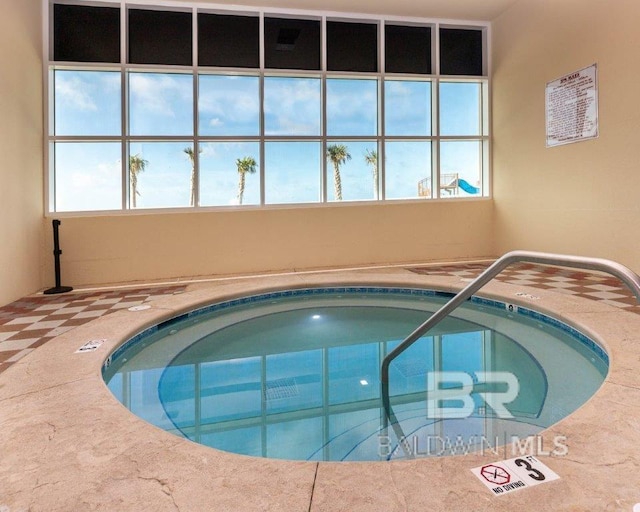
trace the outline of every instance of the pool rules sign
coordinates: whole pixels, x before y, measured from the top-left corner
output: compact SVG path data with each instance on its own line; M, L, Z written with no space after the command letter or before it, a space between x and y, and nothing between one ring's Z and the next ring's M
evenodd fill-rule
M523 456L499 462L488 464L476 468L470 469L473 473L493 494L497 496L537 485L559 479L560 477L543 463L532 456Z
M546 146L550 147L582 141L598 137L598 99L597 64L574 72L547 83L546 88Z

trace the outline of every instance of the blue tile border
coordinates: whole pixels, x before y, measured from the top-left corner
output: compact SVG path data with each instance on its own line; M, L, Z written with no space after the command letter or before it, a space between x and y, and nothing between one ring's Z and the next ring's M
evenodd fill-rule
M600 345L578 330L557 319L530 309L522 307L518 307L518 314L531 318L544 324L552 326L562 331L575 339L591 351L605 363L609 366L609 357L607 353Z
M274 299L335 294L370 294L395 295L450 299L457 293L437 290L393 287L369 287L355 286L353 287L333 287L293 289L266 293L238 298L208 305L174 317L146 329L132 337L111 353L103 365L102 373L127 350L134 346L144 339L162 329L178 323L183 320L190 319L236 306L268 301ZM608 366L609 362L609 357L606 351L598 344L580 331L553 317L524 307L519 306L512 312L556 328L575 339L591 351ZM473 296L470 300L472 304L503 310L508 310L508 303L496 300Z

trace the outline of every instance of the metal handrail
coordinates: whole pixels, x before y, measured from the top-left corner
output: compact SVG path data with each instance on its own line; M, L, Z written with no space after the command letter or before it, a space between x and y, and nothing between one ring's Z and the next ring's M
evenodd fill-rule
M427 320L417 328L383 359L381 367L381 381L383 388L383 398L388 396L389 368L391 362L427 332L441 321L460 305L507 267L515 263L524 262L594 270L611 274L619 279L628 286L640 303L640 276L625 266L616 262L604 259L536 252L522 251L513 251L505 254L497 260L467 286L459 292Z

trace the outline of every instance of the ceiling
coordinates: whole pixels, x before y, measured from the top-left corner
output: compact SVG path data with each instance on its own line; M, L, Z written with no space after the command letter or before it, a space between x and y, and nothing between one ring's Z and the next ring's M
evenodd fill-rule
M279 9L289 9L316 10L326 12L338 11L343 12L369 14L378 14L390 16L432 18L487 21L493 20L519 0L369 0L210 0L195 0L199 4L227 4L251 6ZM193 4L194 0L174 0L181 2Z

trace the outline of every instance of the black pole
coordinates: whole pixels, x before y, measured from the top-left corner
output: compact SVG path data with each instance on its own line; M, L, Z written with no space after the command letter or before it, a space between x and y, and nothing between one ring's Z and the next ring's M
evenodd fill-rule
M62 253L59 242L59 227L62 221L55 219L52 222L53 228L54 248L53 255L54 253L55 273L55 287L48 289L43 292L45 294L57 294L69 292L73 290L73 287L61 286L61 279L60 256Z

